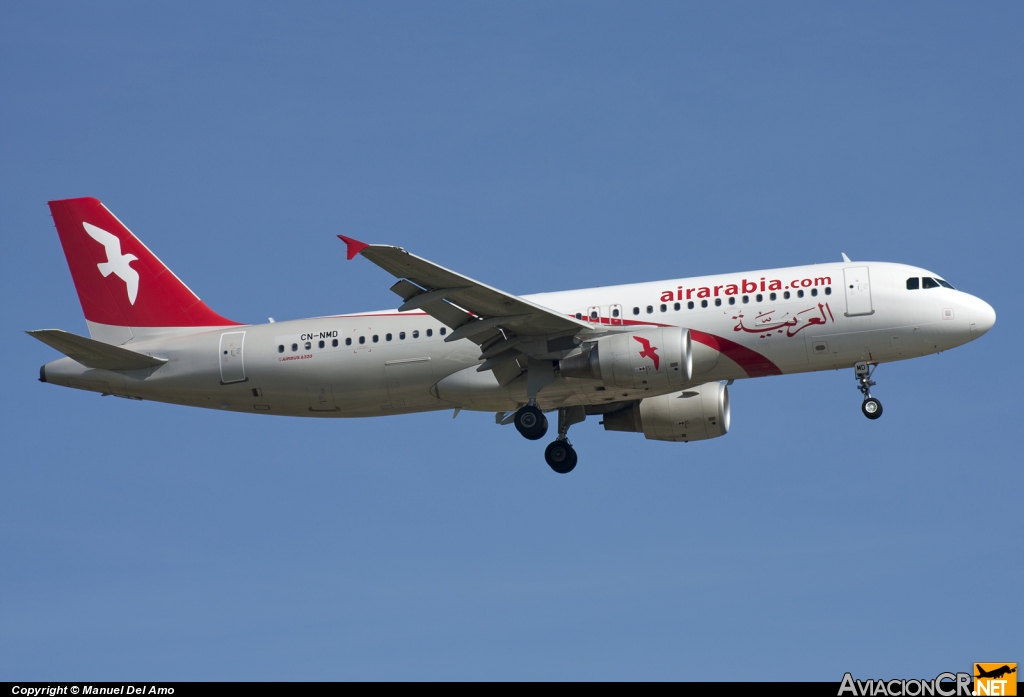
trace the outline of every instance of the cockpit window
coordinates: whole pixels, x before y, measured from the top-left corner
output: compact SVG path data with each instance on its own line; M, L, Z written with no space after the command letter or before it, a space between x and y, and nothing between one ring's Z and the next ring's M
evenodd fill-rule
M942 286L946 288L952 289L956 289L950 284L946 281L940 278L935 278L936 281Z
M920 288L920 279L917 277L907 278L906 285L907 290L915 290Z
M929 277L923 277L922 281L923 281L922 287L925 289L937 288L940 287L938 283L933 278Z

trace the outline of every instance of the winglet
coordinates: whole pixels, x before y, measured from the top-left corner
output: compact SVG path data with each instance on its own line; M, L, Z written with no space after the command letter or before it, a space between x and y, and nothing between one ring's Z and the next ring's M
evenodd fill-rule
M347 259L351 260L364 249L371 245L368 244L343 235L336 235L347 244Z

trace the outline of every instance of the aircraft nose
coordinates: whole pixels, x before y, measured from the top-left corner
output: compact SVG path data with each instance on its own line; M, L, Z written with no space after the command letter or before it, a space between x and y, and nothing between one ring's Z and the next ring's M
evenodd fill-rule
M969 310L969 316L970 328L972 339L976 339L986 333L994 326L996 319L996 314L993 308L986 302L978 298L974 297Z

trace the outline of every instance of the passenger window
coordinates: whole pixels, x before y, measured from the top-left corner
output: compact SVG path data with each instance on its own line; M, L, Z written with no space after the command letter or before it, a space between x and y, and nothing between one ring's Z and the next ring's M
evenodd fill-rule
M401 340L405 340L406 336L406 333L404 332L400 332L399 335L399 339Z
M804 292L802 289L797 291L797 297L799 298L803 298L804 296Z
M826 287L824 292L826 296L827 295L831 295L831 291L832 292L830 287Z
M598 318L598 312L596 311L591 311L589 316L591 320L597 320Z
M775 292L771 292L769 298L771 301L775 301L777 299L777 295Z
M412 333L412 338L414 338L414 339L419 337L419 332L418 330L414 330Z
M360 336L358 342L359 340L359 344L365 344L365 338L364 336Z
M640 314L640 310L639 307L634 307L633 309L633 313L634 315L638 315Z
M763 301L763 297L762 294L757 294L756 297L756 301L760 303L761 302Z
M703 308L707 308L708 306L708 301L705 299L701 301L701 307Z
M745 304L749 303L749 296L745 295L743 296L742 297L742 302Z
M373 335L372 337L372 341L373 343L377 343L378 341L378 335Z
M677 303L674 303L674 310L676 311L680 311L681 309L681 305L679 302L675 302Z
M279 345L278 350L279 353L283 353L285 349L284 345Z
M337 347L339 343L337 338L336 340L336 338L332 340L332 347Z
M385 337L386 341L390 342L391 340L392 342L392 335L391 333L387 333Z
M652 314L653 312L653 306L647 306L646 311L648 314Z
M310 350L312 346L311 344L312 343L307 341L304 345L305 350Z
M350 338L346 338L345 341L346 346L350 346L352 343L352 339Z
M318 343L318 347L322 350L325 346L325 342L322 340L321 339Z
M426 331L426 335L427 337L431 337L433 333L432 329L429 329L429 327Z
M617 318L618 316L619 318L620 313L619 309L616 308L612 310L612 316ZM678 305L677 308L678 310Z
M721 306L722 302L722 299L720 298L716 298L715 301L715 305L717 306Z
M788 300L789 298L790 300L791 295L789 291L785 291L784 294L784 299Z
M446 329L445 327L441 327L439 331L440 335L444 336L446 333ZM617 312L619 311L616 311L616 315L617 317Z
M937 283L934 279L930 277L922 277L922 288L926 289L937 288L941 286Z
M817 296L818 294L818 290L815 288L814 287L811 291L811 295L813 296Z
M906 284L906 290L916 290L920 288L920 279L917 277L912 277L907 279Z
M581 320L582 318L582 313L577 313L576 312L575 317L577 320Z
M692 310L693 308L694 310L695 305L693 301L689 301L687 305L688 309Z
M660 307L660 311L663 313L667 312L667 305L665 304L661 304Z

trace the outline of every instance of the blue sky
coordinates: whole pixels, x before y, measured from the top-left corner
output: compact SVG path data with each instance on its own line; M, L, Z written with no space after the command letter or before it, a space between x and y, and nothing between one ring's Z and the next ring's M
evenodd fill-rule
M676 3L383 3L5 4L0 9L0 249L5 397L0 408L0 679L838 679L848 670L860 677L929 677L979 661L1022 661L1020 594L1024 532L1019 517L1021 345L1020 268L1024 214L1024 10L1019 3L696 4ZM237 321L252 322L394 307L390 277L366 261L347 263L336 233L397 245L510 292L525 293L853 258L900 261L928 268L994 305L1000 320L982 340L936 356L881 367L876 375L886 415L875 423L862 418L853 375L846 371L739 382L732 387L733 430L721 440L675 445L602 430L594 417L572 430L581 463L570 476L557 477L543 464L542 449L484 414L450 412L370 420L287 420L121 400L39 384L37 367L57 355L21 331L52 326L85 334L84 322L45 202L71 196L98 196L214 309Z

